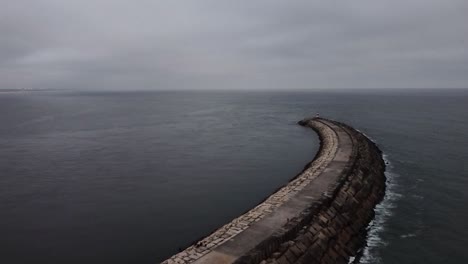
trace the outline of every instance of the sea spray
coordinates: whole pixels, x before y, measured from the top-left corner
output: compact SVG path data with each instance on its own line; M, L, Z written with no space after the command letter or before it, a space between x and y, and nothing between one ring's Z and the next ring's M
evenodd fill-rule
M380 248L386 245L386 242L381 239L381 234L385 228L385 224L388 218L392 216L393 210L396 206L396 201L401 198L401 194L397 192L398 186L397 182L399 175L392 171L393 166L386 154L383 154L383 158L386 164L386 170L385 174L387 179L386 182L386 192L384 198L381 203L378 204L375 209L375 217L369 225L368 230L366 245L363 250L362 256L359 262L363 264L383 263L377 251Z

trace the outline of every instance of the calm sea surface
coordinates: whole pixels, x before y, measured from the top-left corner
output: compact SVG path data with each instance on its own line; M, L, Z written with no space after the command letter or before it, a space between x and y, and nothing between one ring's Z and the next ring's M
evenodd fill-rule
M345 122L362 131L379 144L388 162L388 190L385 200L377 207L377 216L372 224L362 263L468 263L468 90L431 90L410 92L400 91L330 93L320 92L50 92L0 93L0 263L157 263L251 208L298 173L318 150L318 138L312 130L295 125L296 121L319 111L323 116Z

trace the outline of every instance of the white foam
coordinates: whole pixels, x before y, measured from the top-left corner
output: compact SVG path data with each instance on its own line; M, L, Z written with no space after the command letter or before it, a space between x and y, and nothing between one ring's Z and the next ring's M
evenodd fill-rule
M406 234L399 236L402 238L408 238L415 237L418 235L415 233L408 233L410 234Z
M360 263L383 263L376 249L387 245L386 242L381 239L381 234L385 229L385 224L388 218L391 217L393 210L396 206L396 202L402 195L397 192L398 187L397 182L398 175L391 171L393 167L386 154L383 154L383 158L386 164L386 170L385 174L387 179L386 182L386 192L384 198L381 203L378 204L375 209L375 218L371 222L368 228L367 240L367 244L363 250L363 254L360 260Z

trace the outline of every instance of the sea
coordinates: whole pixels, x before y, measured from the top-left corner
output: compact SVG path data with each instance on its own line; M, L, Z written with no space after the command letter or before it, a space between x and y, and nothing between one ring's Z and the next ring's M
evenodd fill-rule
M371 90L353 89L337 91L38 91L0 92L0 263L16 264L31 263L61 264L66 263L158 263L253 207L296 175L315 155L319 146L318 136L311 130L295 124L302 118L317 115L346 123L363 132L379 146L387 163L387 188L385 198L376 208L376 216L369 227L367 243L359 263L468 263L468 124L468 90L452 89L397 89Z

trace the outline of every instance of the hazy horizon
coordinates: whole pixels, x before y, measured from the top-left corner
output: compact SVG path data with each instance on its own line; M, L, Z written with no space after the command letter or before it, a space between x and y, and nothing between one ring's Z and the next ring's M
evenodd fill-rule
M187 2L177 1L126 1L122 0L74 1L40 0L26 3L0 0L2 7L0 11L0 90L17 89L125 90L331 90L409 88L468 88L468 26L468 2L460 0L362 1L272 1L262 0L240 2L207 0Z

